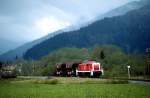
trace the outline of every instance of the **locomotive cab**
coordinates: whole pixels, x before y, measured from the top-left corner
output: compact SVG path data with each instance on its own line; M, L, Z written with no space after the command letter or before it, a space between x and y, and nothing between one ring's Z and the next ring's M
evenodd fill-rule
M79 76L84 76L93 77L97 77L101 76L103 71L101 67L100 63L93 61L87 61L87 62L79 64L79 65L76 71L76 75Z

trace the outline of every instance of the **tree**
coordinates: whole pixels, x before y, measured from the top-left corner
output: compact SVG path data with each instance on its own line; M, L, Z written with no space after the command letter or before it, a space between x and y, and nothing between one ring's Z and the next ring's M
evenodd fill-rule
M0 70L2 68L2 64L4 63L0 62Z
M102 61L105 57L105 56L103 49L100 53L100 59L102 59Z

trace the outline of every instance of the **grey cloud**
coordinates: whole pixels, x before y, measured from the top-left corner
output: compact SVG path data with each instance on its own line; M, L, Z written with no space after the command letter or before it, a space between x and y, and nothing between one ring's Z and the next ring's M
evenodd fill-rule
M22 41L30 41L41 37L51 32L43 33L38 31L35 27L35 22L39 20L44 17L54 17L59 21L64 21L69 23L72 25L79 23L85 22L90 20L97 16L110 10L113 8L117 7L130 1L133 1L131 0L0 0L0 38L3 38L11 40Z

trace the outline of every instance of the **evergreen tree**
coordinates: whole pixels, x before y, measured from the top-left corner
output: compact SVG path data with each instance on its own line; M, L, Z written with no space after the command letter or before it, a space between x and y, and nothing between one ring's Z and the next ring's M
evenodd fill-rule
M105 55L103 49L100 53L100 59L103 59L101 60L105 59Z
M0 70L2 68L2 64L4 63L0 62Z

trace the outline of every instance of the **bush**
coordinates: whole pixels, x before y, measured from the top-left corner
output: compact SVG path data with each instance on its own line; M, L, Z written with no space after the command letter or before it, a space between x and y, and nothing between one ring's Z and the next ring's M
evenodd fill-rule
M58 84L60 82L56 79L52 79L54 80L50 81L50 84Z
M117 80L111 79L113 80L109 80L97 81L91 80L93 81L89 80L82 83L83 84L128 84L128 80Z
M115 80L111 79L113 80L108 80L107 83L110 84L128 84L128 80Z
M56 79L52 79L54 80L34 80L33 83L38 84L50 84L54 85L59 83L60 82Z

